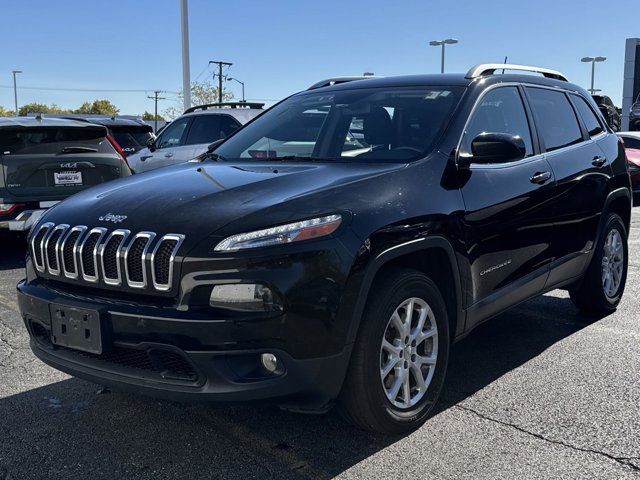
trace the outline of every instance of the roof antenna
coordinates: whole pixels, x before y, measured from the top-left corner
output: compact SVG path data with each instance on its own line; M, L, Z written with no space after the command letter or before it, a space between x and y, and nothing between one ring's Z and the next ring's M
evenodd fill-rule
M35 117L35 119L41 121L42 119L42 113L37 113Z
M504 61L505 66L507 64L508 56L505 56ZM503 75L505 73L505 69L503 69L502 72Z

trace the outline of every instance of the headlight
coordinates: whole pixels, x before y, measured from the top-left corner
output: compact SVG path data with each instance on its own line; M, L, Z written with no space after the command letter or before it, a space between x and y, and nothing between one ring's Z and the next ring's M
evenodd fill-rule
M235 235L227 238L222 241L215 247L214 251L230 251L276 245L285 244L304 240L317 238L331 234L339 227L342 219L341 215L335 214L274 227L256 231Z

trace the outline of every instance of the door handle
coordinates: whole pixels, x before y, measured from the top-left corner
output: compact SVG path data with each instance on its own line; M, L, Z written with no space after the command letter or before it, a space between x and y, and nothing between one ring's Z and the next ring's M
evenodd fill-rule
M529 180L533 183L539 184L543 184L547 182L551 177L551 172L547 171L543 172L538 172L533 175Z
M601 156L595 156L592 160L592 164L597 167L602 167L606 162L606 158Z
M169 158L173 157L174 154L170 152L165 154L165 158Z
M145 161L150 158L152 158L153 155L150 155L146 156L141 156L140 159L141 161Z

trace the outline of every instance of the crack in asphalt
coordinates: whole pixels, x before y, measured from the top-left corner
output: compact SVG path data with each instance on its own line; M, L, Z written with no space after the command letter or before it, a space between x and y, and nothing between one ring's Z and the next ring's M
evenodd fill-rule
M640 467L631 462L639 457L618 457L602 451L585 448L570 444L560 440L551 439L537 433L529 431L517 425L490 417L469 407L463 406L458 404L453 407L469 413L470 413L484 420L508 427L543 441L549 443L565 447L577 451L602 456L621 465L629 468L636 472L640 472Z

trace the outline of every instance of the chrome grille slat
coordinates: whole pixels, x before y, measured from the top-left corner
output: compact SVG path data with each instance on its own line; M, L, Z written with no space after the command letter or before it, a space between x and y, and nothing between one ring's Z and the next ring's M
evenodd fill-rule
M124 250L124 254L125 276L128 286L132 288L147 288L147 276L146 269L147 261L146 257L156 235L154 232L140 232L133 236L130 242ZM135 258L130 257L132 247L141 239L146 240L139 259L136 254ZM134 279L132 273L133 265L129 265L134 262L139 262L138 268L141 268L140 280Z
M167 291L171 289L173 273L173 268L176 254L184 239L184 235L176 234L167 234L160 238L156 244L153 250L150 258L152 278L153 287L157 290L162 291ZM156 270L156 259L161 247L165 242L175 242L175 244L168 254L169 255L168 264L167 280L166 283L158 281L158 276Z
M130 234L129 230L118 229L112 232L99 247L98 252L98 256L100 260L100 265L102 270L103 282L108 285L115 286L119 286L122 282L121 267L120 267L122 247ZM110 273L106 267L105 260L108 262L115 262L115 276ZM111 246L113 241L115 246L115 251ZM113 259L110 258L112 254L113 249Z
M55 225L56 224L49 222L43 224L33 236L32 238L31 245L32 260L37 271L40 272L45 272L44 246L44 242Z
M110 286L125 286L137 289L151 289L161 292L170 291L173 285L174 264L177 253L184 240L184 235L172 233L159 236L154 232L145 231L132 234L128 229L118 229L110 232L104 227L89 228L82 225L71 227L66 224L56 224L48 222L39 227L31 239L30 248L33 264L38 272L60 277L70 280L80 280L95 284L101 283ZM150 268L151 282L147 277Z
M69 229L60 246L60 256L62 264L62 271L65 277L73 279L77 279L79 276L78 262L77 253L80 242L83 241L83 236L87 229L87 226L75 226ZM70 269L67 261L68 253L71 255L73 269ZM69 248L72 250L69 252Z
M61 272L60 258L59 251L61 241L63 238L65 233L70 226L66 224L61 224L52 228L45 241L43 250L47 273L55 276L59 276Z
M98 248L103 237L104 237L108 229L100 227L97 227L90 230L86 236L84 241L80 244L79 253L81 271L83 280L93 283L97 283L99 278L97 253L98 255ZM93 272L93 275L87 273L87 265L85 265L85 248L89 240L94 237L97 238L94 244L90 247L91 251L88 256L87 260L91 262L91 268L90 272Z

